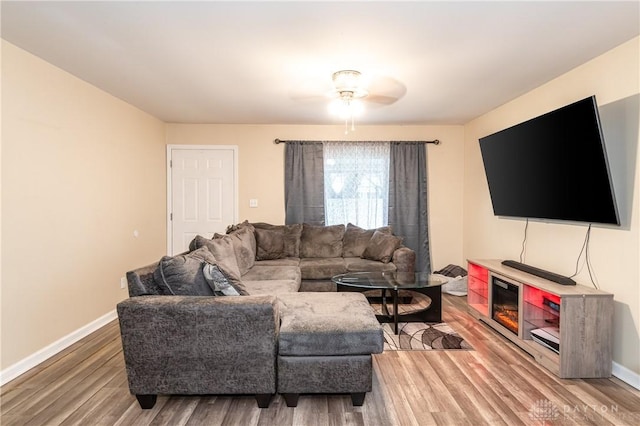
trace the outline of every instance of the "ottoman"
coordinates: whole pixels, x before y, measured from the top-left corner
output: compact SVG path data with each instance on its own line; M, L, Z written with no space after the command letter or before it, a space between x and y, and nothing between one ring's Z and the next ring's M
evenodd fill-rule
M281 321L277 362L277 391L284 396L287 406L296 407L299 394L318 393L350 393L354 407L363 404L366 393L372 390L372 358L370 354L383 352L383 330L364 294L347 292L341 293L313 292L278 294Z

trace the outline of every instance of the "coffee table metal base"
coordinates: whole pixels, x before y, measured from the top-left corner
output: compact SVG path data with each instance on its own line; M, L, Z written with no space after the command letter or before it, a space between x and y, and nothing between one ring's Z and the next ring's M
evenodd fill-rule
M441 306L442 302L441 295L441 286L430 287L403 289L398 290L394 289L381 289L381 296L382 314L375 315L380 323L392 323L394 326L394 333L398 335L398 322L427 322L438 323L442 321L441 312ZM404 298L398 295L400 290L404 292L415 292L425 295L431 299L430 305L426 308L407 313L399 313L398 308L399 300ZM373 291L370 289L348 286L337 284L338 291L355 291L360 292ZM388 308L389 298L393 307L390 313ZM386 295L390 292L390 296Z

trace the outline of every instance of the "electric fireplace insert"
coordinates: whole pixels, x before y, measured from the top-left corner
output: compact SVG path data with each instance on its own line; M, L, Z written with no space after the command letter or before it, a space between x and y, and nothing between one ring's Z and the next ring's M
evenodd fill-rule
M518 307L518 286L510 283L497 277L492 276L491 280L492 284L492 318L512 332L517 335L519 330L518 321L519 316Z

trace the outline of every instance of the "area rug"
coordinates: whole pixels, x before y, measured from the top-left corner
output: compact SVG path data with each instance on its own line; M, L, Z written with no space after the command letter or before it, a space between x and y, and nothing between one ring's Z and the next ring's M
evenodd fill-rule
M412 322L410 323L399 323L399 332L396 336L393 331L393 324L387 323L383 324L384 336L385 341L384 346L384 351L397 350L473 350L472 346L462 338L449 326L445 323L432 323Z

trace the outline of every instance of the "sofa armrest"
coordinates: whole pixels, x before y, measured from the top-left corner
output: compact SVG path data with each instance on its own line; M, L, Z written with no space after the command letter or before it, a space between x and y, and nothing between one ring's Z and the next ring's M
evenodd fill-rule
M394 251L392 261L396 267L398 272L415 272L416 255L414 250L407 247L400 247Z
M277 338L279 319L276 297L270 296L213 297L199 296L142 296L127 299L117 305L124 354L130 391L137 395L178 394L273 394L276 390L276 372Z
M153 277L154 270L157 268L158 262L127 272L126 276L128 284L129 297L153 294L161 295L162 293Z

